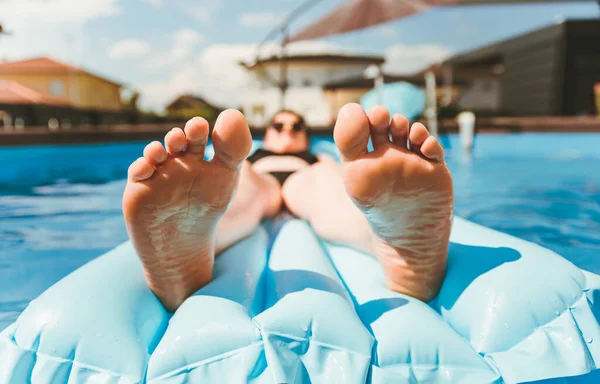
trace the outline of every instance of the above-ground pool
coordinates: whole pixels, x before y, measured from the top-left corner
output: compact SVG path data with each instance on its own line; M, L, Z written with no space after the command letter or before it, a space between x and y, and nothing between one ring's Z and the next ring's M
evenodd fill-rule
M121 213L121 196L129 163L140 156L145 143L13 148L0 149L0 236L0 331L12 323L31 301L51 285L88 261L121 243L127 239ZM513 135L484 135L477 137L472 158L462 155L456 136L443 137L442 141L447 149L448 161L454 177L456 194L456 214L480 224L532 241L557 252L583 269L600 274L600 173L600 134L517 134Z

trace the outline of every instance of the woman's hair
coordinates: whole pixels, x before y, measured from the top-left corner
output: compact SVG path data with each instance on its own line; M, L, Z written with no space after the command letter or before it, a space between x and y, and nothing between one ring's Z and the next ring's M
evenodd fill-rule
M270 120L270 125L273 125L275 121L274 121L277 116L284 113L290 114L296 117L300 123L304 126L306 135L310 140L310 130L306 123L305 118L300 114L292 110L284 109L283 109L273 114Z

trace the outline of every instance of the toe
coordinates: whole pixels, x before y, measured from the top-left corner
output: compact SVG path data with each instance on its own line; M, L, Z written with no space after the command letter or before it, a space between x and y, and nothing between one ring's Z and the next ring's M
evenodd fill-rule
M252 137L244 115L240 112L236 110L231 109L225 111L220 114L215 125L212 137L215 153L214 160L222 163L232 168L237 168L247 158L252 146Z
M390 117L389 113L387 109L381 106L374 106L369 112L368 116L370 123L370 132L372 144L374 149L383 146L390 144L389 132L390 134Z
M165 138L165 142L166 148L169 154L174 157L181 155L185 149L186 145L186 138L184 132L179 128L174 128L166 134Z
M155 166L159 165L165 161L167 157L167 154L162 144L158 141L154 141L146 146L143 152L144 158L151 164Z
M344 105L340 111L334 129L334 140L341 154L345 160L351 161L367 153L367 149L370 131L369 120L362 107L354 103Z
M209 129L209 125L207 121L203 118L199 117L195 117L187 122L184 130L187 140L187 145L186 152L192 153L204 156L205 148L208 138Z
M437 139L433 136L429 136L422 145L420 150L423 155L427 158L436 161L440 162L444 160L444 152L443 148Z
M155 170L152 164L144 157L140 157L135 161L131 164L128 170L128 179L135 182L140 181L146 180L152 176Z
M392 118L390 125L390 131L393 143L403 148L406 148L408 139L409 125L408 119L402 115L396 113Z
M410 149L415 152L420 153L420 149L424 142L429 137L429 133L424 125L420 123L414 123L410 130L409 137Z

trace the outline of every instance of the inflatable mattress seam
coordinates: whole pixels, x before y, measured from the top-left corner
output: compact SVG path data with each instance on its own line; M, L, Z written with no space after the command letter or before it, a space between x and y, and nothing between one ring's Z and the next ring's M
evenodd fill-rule
M267 334L291 339L295 341L307 341L313 343L317 345L322 346L335 350L342 351L350 353L367 357L371 360L373 356L370 353L369 355L361 353L360 352L347 349L316 340L312 338L304 338L287 334L275 332L266 331Z
M426 305L433 311L435 315L439 316L440 320L465 343L465 345L469 348L478 356L480 360L500 377L502 377L501 373L496 365L487 360L486 355L487 357L488 353L484 353L477 350L475 346L470 339L466 337L457 329L439 312L435 309L431 307L426 303L423 303ZM531 336L535 332L535 328L534 330L527 337ZM509 349L515 346L513 344Z
M467 368L460 366L462 365L452 363L448 364L435 364L431 363L427 364L415 363L395 363L393 364L380 365L376 367L382 368L405 367L413 367L429 369L430 368L442 369L447 368L451 368L455 370L468 371L475 372L482 371L486 371L481 368Z
M95 366L88 364L83 363L76 360L62 357L49 355L38 350L34 349L25 348L20 346L8 337L4 337L4 340L11 344L17 348L23 351L32 353L39 357L62 364L65 363L92 371L103 374L107 374L114 377L126 377L130 376L123 373L119 373Z
M579 301L585 298L585 303L589 306L589 301L586 294L584 289L582 289L582 294L575 299L573 301L571 304L567 305L565 309L557 314L556 316L545 323L536 327L532 332L521 340L524 340L530 337L534 334L537 329L544 328L568 311L570 317L574 323L577 327L581 335L581 329L577 320L573 314L572 310L574 305Z
M489 363L475 348L469 340L465 337L450 323L442 316L440 312L426 302L420 302L425 306L433 313L433 315L438 317L442 323L446 325L453 332L464 341L483 362L487 366L500 378L502 377L497 368ZM342 283L352 301L353 309L358 317L358 308L360 305L353 293L348 286L343 276L339 271L336 264L331 257L329 247L335 247L341 245L326 241L322 241L322 245L329 260L338 277ZM372 365L382 368L387 368L397 366L408 366L412 367L417 366L425 366L428 364L419 364L415 365L411 363L405 363L386 365L379 365L379 358L377 348L374 346L371 356L373 363ZM406 297L408 301L413 298L400 293L401 297ZM361 322L366 329L370 329L361 320ZM469 369L472 371L479 371L482 369ZM456 366L458 365L451 364L443 366ZM373 257L361 251L358 251L368 256ZM372 337L375 337L372 332L369 331Z
M234 349L209 358L194 362L162 374L159 376L147 381L151 383L158 380L174 377L184 372L192 370L202 366L208 365L234 355L247 349L254 348L258 346L264 345L264 341L260 340L239 348Z
M383 369L396 368L403 368L407 367L413 369L415 368L420 369L424 369L430 371L447 370L467 372L489 372L482 368L471 368L463 367L458 364L425 364L403 363L398 363L396 364L392 364L380 366L377 367ZM491 383L502 382L504 380L501 374L493 369L493 371L498 377Z
M575 324L577 328L579 339L582 345L584 345L587 352L588 357L593 363L594 361L593 355L595 355L586 341L586 337L583 332L576 319L571 309L571 307L569 307L569 313L570 317L573 321ZM594 362L592 369L588 371L588 373L598 368ZM584 296L586 300L586 304L590 305L589 304L589 300L587 298L587 294L586 296L584 292ZM600 323L598 326L600 327Z
M476 351L488 365L498 373L500 372L497 367L488 360L491 354L509 351L516 346L521 342L529 338L535 334L540 329L544 332L546 332L545 328L561 316L568 311L570 318L577 329L580 337L580 341L585 345L587 350L589 351L589 347L585 341L583 333L578 321L572 312L573 306L578 301L584 298L586 299L586 303L589 308L589 301L585 292L582 292L581 296L578 296L576 300L564 310L548 321L535 327L533 331L527 335L521 338L519 342L513 345L509 348L505 350L501 350L489 352L481 353Z
M319 244L324 253L327 257L328 262L332 267L351 301L352 306L354 311L360 319L360 316L358 316L358 308L360 305L357 300L356 297L349 287L344 277L338 268L331 256L330 247L337 247L344 246L340 243L337 243L330 241L322 239L316 235L316 232L314 232L314 228L309 223L309 226L315 235L319 240ZM374 256L356 248L348 247L353 249L355 251L370 257L374 258Z

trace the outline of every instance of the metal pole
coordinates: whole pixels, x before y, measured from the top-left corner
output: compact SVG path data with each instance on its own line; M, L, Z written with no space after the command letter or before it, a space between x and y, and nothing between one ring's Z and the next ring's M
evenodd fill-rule
M284 34L282 43L281 44L282 54L285 54L285 45L287 45L289 26L293 21L317 4L324 0L308 0L305 1L292 11L281 24L272 30L259 44L256 49L256 62L259 62L260 52L261 48L267 43L282 33ZM287 89L287 61L284 65L280 58L280 76L285 75L286 87ZM281 90L283 82L281 78L277 85ZM285 64L285 69L282 68ZM271 82L275 84L275 81Z
M300 5L291 12L282 23L286 28L296 19L305 12L323 0L307 0ZM282 27L277 25L261 42L257 48L257 55L260 50L264 44L273 39L281 33Z
M4 131L11 131L13 127L13 123L11 115L4 111L0 111L0 120L2 124ZM4 29L2 25L0 23L0 40L3 36L11 34L4 30ZM1 57L0 55L0 59L2 59Z
M447 107L451 104L453 95L453 68L450 64L442 67L443 78L444 84L444 95L441 104L442 107Z
M436 137L438 136L437 106L437 100L436 77L433 70L428 70L425 75L426 91L426 103L425 116L427 120L429 132Z
M280 95L280 108L281 110L285 109L285 98L288 85L288 69L286 45L287 45L288 31L287 25L283 25L281 31L283 35L283 39L281 45L281 51L279 60L280 68L280 73L279 86L281 94Z
M384 93L383 95L384 89L383 89L385 78L384 80L384 75L383 71L382 66L378 66L378 72L376 77L375 78L375 86L377 94L378 103L379 105L383 105L385 100L384 99Z

